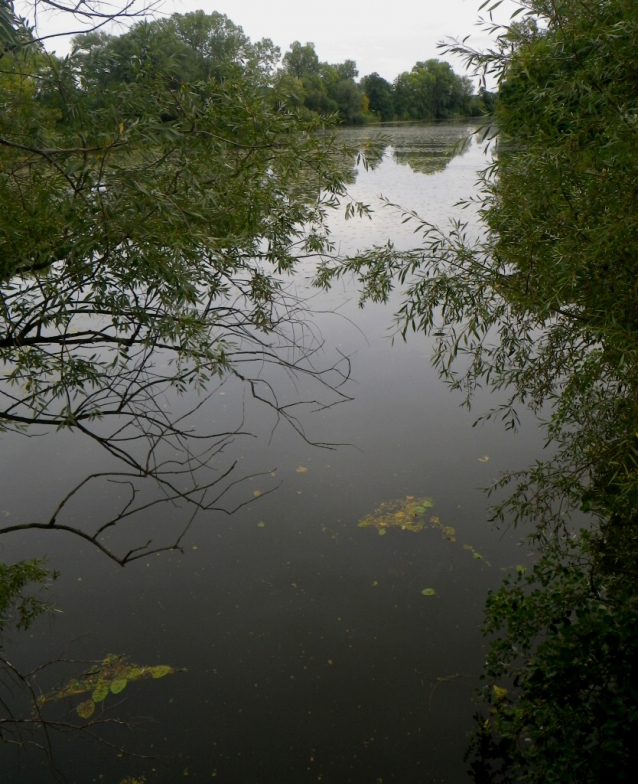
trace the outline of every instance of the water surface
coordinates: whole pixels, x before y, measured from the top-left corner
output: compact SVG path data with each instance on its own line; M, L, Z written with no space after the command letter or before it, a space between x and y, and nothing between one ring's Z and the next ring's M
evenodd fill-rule
M469 781L462 758L475 707L472 701L486 649L479 628L486 591L497 586L505 571L528 559L517 532L496 531L487 524L486 499L480 489L507 469L526 466L542 446L536 426L526 421L520 433L506 433L496 425L472 428L475 416L492 402L484 395L469 413L430 368L430 342L423 336L393 341L392 308L375 306L359 309L352 284L346 280L324 295L307 289L312 270L308 263L293 283L300 297L311 296L313 335L323 346L313 359L326 365L347 356L351 375L343 390L352 400L319 412L312 402L298 412L307 440L252 399L238 379L228 379L197 414L196 427L236 427L240 418L256 438L238 437L225 449L219 470L237 460L237 475L261 474L237 486L228 497L237 502L255 499L232 515L210 512L197 517L183 540L183 551L148 556L122 569L86 543L63 533L29 532L2 538L4 560L48 555L50 566L61 572L51 595L62 612L11 638L11 656L25 668L53 658L98 659L117 652L142 665L168 664L188 670L157 681L139 681L105 702L109 716L133 722L131 731L105 727L107 740L150 758L126 758L72 736L52 740L59 764L70 782L118 782L127 775L144 774L148 782L211 781L263 784L389 784ZM374 208L373 221L332 219L333 236L342 254L392 239L398 247L412 247L418 240L396 211L382 206L381 195L441 225L458 213L457 200L473 195L485 155L478 144L450 149L473 130L467 124L385 126L379 130L389 138L386 158L375 171L359 173L351 193ZM42 519L83 473L103 466L101 451L79 438L61 432L36 439L5 437L3 447L3 513L10 520ZM356 524L382 503L411 496L433 498L432 515L440 521L419 532L391 530L385 536ZM168 540L187 512L166 504L138 515L109 540L118 548ZM101 518L126 489L105 483L79 497L71 515L80 525ZM56 780L47 764L31 751L13 756L5 750L5 782ZM264 371L283 399L315 395L314 387ZM349 142L364 141L378 130L343 130ZM313 440L344 444L332 450L311 446ZM455 536L445 536L440 526L453 527Z

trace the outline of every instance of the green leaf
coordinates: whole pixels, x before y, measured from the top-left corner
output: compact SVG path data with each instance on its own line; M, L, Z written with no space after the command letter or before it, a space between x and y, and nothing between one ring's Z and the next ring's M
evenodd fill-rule
M433 596L437 593L434 589L430 588L426 588L421 591L422 595L427 596Z
M108 684L99 684L97 688L92 692L92 698L95 703L99 703L105 699L109 692L109 688Z
M110 689L113 694L118 694L124 690L127 684L127 680L122 679L120 680L116 680L111 683Z
M165 677L165 676L174 672L173 668L167 665L160 665L149 668L151 674L154 679Z

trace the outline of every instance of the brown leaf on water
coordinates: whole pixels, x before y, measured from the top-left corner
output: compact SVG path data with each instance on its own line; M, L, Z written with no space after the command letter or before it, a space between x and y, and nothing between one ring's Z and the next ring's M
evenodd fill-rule
M303 466L299 466L296 470L296 473L306 473L308 472L308 468Z
M89 719L93 714L95 710L95 704L93 700L88 700L77 705L76 711L81 718L85 719Z

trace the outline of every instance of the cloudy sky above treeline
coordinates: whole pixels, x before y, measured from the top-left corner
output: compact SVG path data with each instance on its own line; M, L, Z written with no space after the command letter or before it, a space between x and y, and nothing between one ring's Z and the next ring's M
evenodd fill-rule
M157 5L159 14L184 13L200 9L208 13L217 11L226 15L253 39L269 38L285 52L293 41L314 42L320 60L333 63L351 59L356 60L360 76L375 72L391 81L401 72L409 69L418 61L436 57L450 61L459 73L463 70L461 62L443 54L437 48L437 43L450 37L463 38L470 36L470 43L476 47L486 47L490 39L477 24L479 16L486 17L486 12L492 3L479 12L482 0L314 0L164 0ZM53 21L40 14L40 30L68 30L69 20L58 15ZM495 21L506 22L517 5L516 0L505 0L493 13ZM63 39L48 42L48 47L62 53L67 47Z

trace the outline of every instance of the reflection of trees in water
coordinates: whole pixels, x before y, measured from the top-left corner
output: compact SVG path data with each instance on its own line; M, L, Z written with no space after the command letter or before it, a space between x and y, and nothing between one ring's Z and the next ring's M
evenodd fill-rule
M401 165L408 165L415 173L433 174L444 170L455 157L464 155L469 149L472 143L471 135L472 127L428 126L428 133L421 136L414 134L402 139L400 134L393 140L392 157L395 162Z
M386 155L390 155L395 162L401 165L408 165L414 172L428 174L443 171L455 157L464 155L472 146L472 138L476 131L476 124L441 123L431 123L386 123L366 129L342 129L339 134L350 144L366 151L382 148Z

